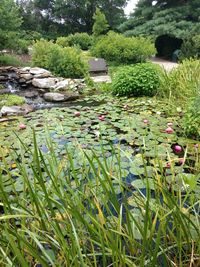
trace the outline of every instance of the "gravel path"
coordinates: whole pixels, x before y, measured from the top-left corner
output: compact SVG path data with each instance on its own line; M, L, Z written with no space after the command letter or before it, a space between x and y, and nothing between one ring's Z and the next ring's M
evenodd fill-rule
M176 63L169 61L159 58L153 57L151 60L152 62L158 64L163 67L166 71L170 71L174 68L178 67L178 63Z

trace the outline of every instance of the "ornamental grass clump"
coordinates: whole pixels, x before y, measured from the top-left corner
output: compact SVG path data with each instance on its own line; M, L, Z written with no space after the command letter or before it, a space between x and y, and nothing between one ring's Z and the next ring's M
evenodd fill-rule
M1 235L0 246L0 260L1 266L72 266L76 267L85 266L117 266L191 266L199 261L200 249L199 238L200 240L199 189L198 175L182 174L176 177L174 168L168 167L162 167L162 158L154 159L155 168L160 168L149 176L145 151L142 155L144 168L146 175L134 179L129 185L124 179L121 171L121 150L110 147L112 154L112 160L118 161L114 167L107 159L102 145L101 158L97 156L95 152L79 148L82 159L77 163L73 151L66 147L61 156L55 148L55 144L47 137L47 143L48 153L43 153L38 147L35 134L33 139L34 149L21 143L21 148L11 155L16 161L15 172L11 171L9 163L5 157L1 156L0 175L0 231ZM132 157L126 162L132 165ZM27 155L29 158L27 166Z
M128 66L120 68L114 76L113 82L112 87L113 85L113 94L120 96L133 96L137 97L142 96L152 96L156 95L159 89L160 83L160 75L162 75L162 69L158 66L152 63L140 63L142 64L131 65L133 66Z

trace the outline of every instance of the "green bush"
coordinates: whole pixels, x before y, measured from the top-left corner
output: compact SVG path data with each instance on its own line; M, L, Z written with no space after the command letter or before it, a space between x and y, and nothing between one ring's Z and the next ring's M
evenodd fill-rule
M113 92L115 95L124 96L152 96L156 94L158 90L160 83L160 76L162 72L160 67L154 64L150 63L140 63L142 64L138 64L131 66L127 66L122 68L118 70L114 76L113 83Z
M61 46L64 47L65 47L72 46L70 47L76 46L83 50L88 50L92 44L92 36L91 36L86 33L76 33L74 34L70 34L69 36L65 37L61 37L57 38L56 43Z
M56 41L56 45L57 44L60 46L65 47L69 47L68 37L58 37Z
M56 75L64 77L76 78L83 77L87 72L87 67L86 63L82 60L80 51L74 48L68 47L63 48L58 45L50 41L50 42L43 40L39 40L41 41L36 42L33 47L32 57L32 61L35 66L42 67L47 69L51 71Z
M23 39L19 39L16 44L15 50L17 53L18 54L28 54L29 50L28 49L29 44L30 46L30 41Z
M189 98L194 97L197 95L200 87L200 61L198 60L191 59L189 60L184 60L178 67L174 69L170 72L166 74L162 82L161 89L160 87L159 93L162 97L166 97L171 99L173 101L178 102L181 104L185 105Z
M200 35L197 35L193 36L184 40L183 45L182 43L180 58L182 60L188 58L200 58Z
M12 55L4 54L0 54L0 66L21 66L22 64L22 63L16 56Z
M101 57L107 59L105 60L118 63L127 64L144 62L148 59L147 58L154 54L155 54L155 48L153 44L152 44L150 40L140 37L131 37L133 38L124 37L123 35L112 32L109 32L108 35L107 35L102 38L97 42L96 42L92 48L92 54L97 57Z
M200 138L200 96L199 94L196 98L192 99L187 108L183 119L183 125L185 133L187 137L196 138Z

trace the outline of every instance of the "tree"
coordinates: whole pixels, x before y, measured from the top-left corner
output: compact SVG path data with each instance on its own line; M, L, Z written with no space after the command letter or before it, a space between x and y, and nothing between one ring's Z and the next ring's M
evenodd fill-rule
M94 22L93 28L92 31L94 36L97 37L101 35L106 33L109 27L108 23L105 16L100 10L99 8L96 8L96 11L93 16Z
M197 31L200 31L200 0L159 0L155 1L151 0L140 0L135 10L128 21L124 23L119 27L120 31L125 32L125 34L129 36L142 35L152 35L157 36L162 34L168 34L173 35L180 38L183 38Z
M35 27L36 30L42 33L52 33L56 36L57 35L65 35L70 33L81 32L86 32L91 33L93 25L93 15L96 9L96 8L100 8L105 15L109 25L114 30L119 24L123 22L125 18L124 11L123 7L127 4L128 0L18 0L22 16L24 20L23 27L25 30Z
M15 45L15 41L17 37L17 32L19 29L22 22L22 20L19 16L19 14L18 9L13 0L1 0L0 11L0 49L7 48L11 48Z

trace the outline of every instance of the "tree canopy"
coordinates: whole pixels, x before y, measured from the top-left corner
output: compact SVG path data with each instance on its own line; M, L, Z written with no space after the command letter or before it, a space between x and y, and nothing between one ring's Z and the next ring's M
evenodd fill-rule
M187 36L192 33L196 33L200 32L200 0L159 0L155 1L151 0L139 0L135 12L132 13L128 21L120 25L119 30L129 36L142 35L152 35L157 36L162 34L168 34L173 35L180 38Z
M14 40L16 36L22 21L19 15L18 9L13 0L1 0L0 9L0 49L7 47L7 48L11 48L14 42Z
M123 7L127 4L128 0L114 0L110 1L104 0L18 0L18 5L19 5L24 22L23 23L23 28L26 30L36 30L44 33L62 35L77 32L86 32L91 33L93 24L93 15L95 12L96 8L101 8L100 9L105 15L111 29L114 29L121 23L125 20L124 10Z

